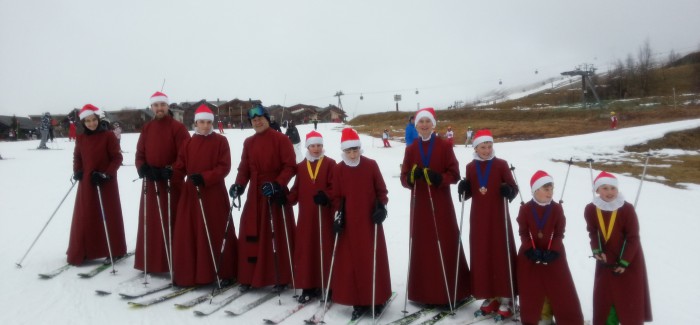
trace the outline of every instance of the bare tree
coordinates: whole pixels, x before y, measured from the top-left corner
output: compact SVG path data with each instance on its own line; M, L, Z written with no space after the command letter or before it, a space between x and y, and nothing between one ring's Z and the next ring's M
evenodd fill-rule
M648 96L650 93L651 84L653 76L653 70L654 62L653 55L649 40L647 38L643 45L639 48L638 55L637 75L639 83L639 88L642 96Z

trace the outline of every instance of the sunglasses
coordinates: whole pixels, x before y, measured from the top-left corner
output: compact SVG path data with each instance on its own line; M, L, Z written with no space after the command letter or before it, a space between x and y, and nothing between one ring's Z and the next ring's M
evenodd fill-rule
M256 106L248 110L248 115L249 119L254 119L255 117L264 116L265 114L265 112L263 108L259 106Z

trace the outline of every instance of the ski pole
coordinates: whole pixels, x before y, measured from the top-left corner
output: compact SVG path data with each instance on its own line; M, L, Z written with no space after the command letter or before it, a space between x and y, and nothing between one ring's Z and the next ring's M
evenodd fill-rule
M515 172L515 167L511 164L510 170L511 170L513 177L517 187L519 188L519 187L517 179ZM521 202L521 203L519 204L524 205L524 202L522 196L522 191L518 190L518 192Z
M595 194L594 181L593 177L592 164L594 160L591 158L589 158L585 161L588 163L589 167L590 176L592 193L592 197L595 198Z
M166 257L168 265L171 278L171 284L173 281L173 277L171 257L168 246L168 239L166 235L165 228L165 224L163 216L161 204L160 199L160 193L157 182L156 180L153 180L154 189L155 193L158 210L163 238Z
M453 296L455 299L453 308L456 308L457 300L457 293L459 273L459 269L461 254L460 254L462 245L461 238L463 226L464 212L465 203L466 199L462 199L461 202L460 227L459 225L458 239L457 254L456 260L455 277L454 294Z
M144 286L148 285L147 261L147 201L147 182L145 176L142 180L143 200L143 239L144 245L143 243L144 251L143 255L144 261L143 270L144 274L144 278L143 282Z
M297 299L298 296L296 292L296 288L294 276L294 272L292 259L291 250L287 225L285 208L284 204L280 206L282 214L283 224L285 235L287 249L290 268L290 270L292 281L292 286L294 289L294 293L293 297Z
M267 198L269 216L270 222L270 226L272 238L273 259L275 275L275 281L276 287L280 285L279 263L279 259L277 249L276 238L274 226L274 221L272 209L271 198ZM278 293L278 304L281 305L281 289Z
M170 255L171 267L172 271L172 260L173 256L172 251L172 242L173 228L171 200L171 183L170 179L167 179L167 201L168 223L168 251ZM170 277L173 278L173 275ZM168 166L165 167L168 168Z
M33 248L36 243L43 233L59 209L78 181L71 180L71 186L51 215L34 240L22 257L19 261L15 263L18 268L22 268L22 263L28 254Z
M321 285L321 290L322 294L325 290L324 280L324 270L323 255L324 257L323 250L323 238L322 234L323 230L322 223L322 211L320 203L318 206L318 215L319 233L320 263Z
M116 271L114 265L114 261L112 252L110 239L106 221L106 219L103 202L101 192L101 185L98 184L96 185L102 219L105 233L107 244L110 261L112 268L112 274L116 274Z
M516 304L513 280L513 273L512 266L510 245L508 221L508 205L507 198L503 198L504 210L504 218L506 242L507 255L508 259L509 277L513 307L513 311L515 314L516 308L515 309Z
M328 286L325 291L324 304L323 310L324 310L323 316L321 317L321 321L325 316L325 312L327 309L328 300L331 284L333 269L336 251L338 239L338 233L336 233L335 236L331 262L329 271Z
M449 287L448 283L447 278L443 254L441 247L441 243L439 235L438 230L436 219L436 215L434 207L434 203L430 187L426 181L426 184L430 201L431 208L434 228L435 233L437 242L438 249L441 265L446 293L448 299L448 303L450 308L450 312L454 313L452 302L449 292Z
M214 254L213 247L209 231L205 213L203 206L202 197L201 192L199 186L195 186L197 194L201 212L203 222L205 229L210 250L211 257L213 265L218 288L221 289L221 282L219 276L218 268Z
M231 223L232 217L233 206L231 206L229 213L227 217L227 222L226 222L224 234L220 251L217 261L217 268L215 269L219 270L221 263L222 262L225 249L225 247L228 235L229 227ZM215 286L212 290L211 296L210 303L212 302L216 292L216 288ZM221 288L220 284L218 287Z
M561 204L563 204L564 201L563 200L565 190L568 179L569 173L571 166L573 163L573 158L572 156L568 162L568 166L564 183L562 190L561 196L559 202Z
M650 153L647 153L644 165L643 172L641 177L640 182L636 195L634 205L635 210L636 208L641 191L643 183L644 183L646 173L649 159L651 155Z
M533 238L532 234L529 230L528 232L531 243L533 249L536 249L536 245ZM540 263L539 259L537 262L536 260L536 264L539 264Z
M408 265L406 275L406 282L405 293L404 308L403 313L406 314L408 313L407 308L407 303L408 289L409 283L411 262L412 252L412 240L413 236L412 235L414 219L415 212L416 190L416 184L414 181L412 192L411 203L410 218L409 241L409 248Z
M548 251L551 250L552 240L553 242L554 231L552 231L552 234L551 232L547 248ZM547 265L546 261L545 263L542 264Z
M375 316L376 294L376 262L377 240L378 226L375 222L374 227L374 233L373 256L373 260L372 283L372 304L371 308L372 314L373 324L376 324Z

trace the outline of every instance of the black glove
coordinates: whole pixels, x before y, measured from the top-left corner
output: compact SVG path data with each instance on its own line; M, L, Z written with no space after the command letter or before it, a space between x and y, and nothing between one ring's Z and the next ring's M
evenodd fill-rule
M232 184L229 190L229 195L234 199L235 199L241 196L245 191L245 187L238 184Z
M138 169L137 173L138 171L139 178L142 178L146 177L150 179L151 173L151 167L147 164L145 163L141 165L142 166Z
M317 194L313 197L315 205L316 204L322 206L327 206L329 202L329 199L327 195L323 191L319 190Z
M104 173L96 171L93 171L91 175L91 181L93 185L97 186L101 185L111 178L110 176Z
M380 224L386 219L387 215L387 210L385 206L380 202L378 201L373 212L372 217L372 221L376 224Z
M423 169L424 168L415 166L408 173L406 177L406 180L407 184L412 185L410 186L414 185L414 181L416 181L424 178L424 174Z
M156 169L158 170L158 178L164 180L168 180L172 178L173 174L173 170L170 168L167 167L165 168Z
M344 216L345 211L344 208L345 204L345 200L341 198L341 202L338 211L337 211L333 221L333 231L335 234L339 234L343 231L345 224L345 214Z
M263 184L262 188L262 192L264 196L268 197L272 197L276 194L280 192L281 192L281 186L276 182L267 182Z
M460 202L461 201L465 201L471 198L472 197L471 186L469 181L465 180L461 180L458 184L457 189Z
M559 253L555 251L550 250L546 250L542 252L541 261L546 264L549 263L553 262L555 260L559 257Z
M274 201L281 206L284 206L287 202L287 200L286 195L284 191L282 191L275 193L275 195L273 197Z
M189 176L189 178L193 184L193 185L201 187L203 187L205 184L203 177L201 174L193 174Z
M75 171L72 177L73 180L78 181L82 180L83 175L83 171Z
M423 171L427 174L427 178L429 181L433 186L437 187L441 184L442 180L442 175L439 173L434 171L427 168Z
M509 200L509 202L513 200L517 194L517 192L514 188L509 185L505 183L502 183L500 187L500 195Z
M536 263L538 263L542 262L542 257L543 253L542 251L538 249L531 248L526 251L525 252L525 256L532 261Z

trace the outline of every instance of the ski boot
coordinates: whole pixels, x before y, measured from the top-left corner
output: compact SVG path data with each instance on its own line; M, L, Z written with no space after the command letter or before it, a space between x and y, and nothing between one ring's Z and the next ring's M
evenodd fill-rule
M351 317L351 321L354 321L362 317L366 313L367 313L369 308L366 306L353 306L353 311Z
M513 309L510 303L503 303L505 304L501 304L497 311L497 314L494 319L495 322L499 322L509 318L513 317Z
M319 296L319 290L317 289L303 289L302 293L297 300L299 304L305 304L312 300L313 299Z
M494 298L492 299L485 299L481 306L479 310L477 310L474 314L475 317L479 317L487 315L493 313L497 311L500 305L500 303L498 299Z

